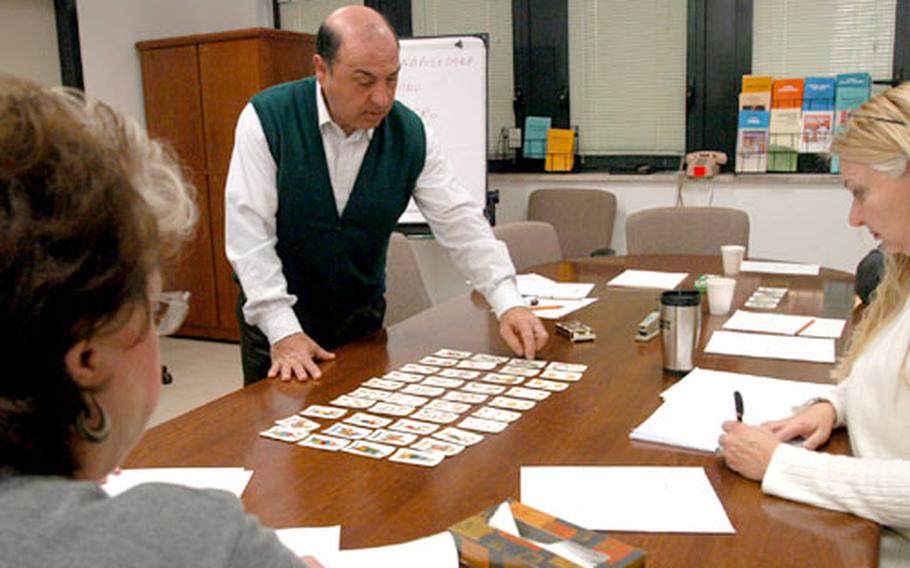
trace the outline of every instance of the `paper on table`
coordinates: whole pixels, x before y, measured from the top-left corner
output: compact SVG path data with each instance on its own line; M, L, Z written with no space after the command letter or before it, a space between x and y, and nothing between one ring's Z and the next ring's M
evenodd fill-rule
M805 275L819 275L820 266L816 264L807 264L753 261L745 260L741 263L740 272L752 272L776 274Z
M517 276L517 282L519 293L524 296L534 296L540 298L569 299L581 299L586 297L594 287L594 283L564 283L556 282L550 279L537 274L522 274Z
M597 301L596 297L577 300L541 300L538 305L532 307L535 314L542 319L559 319L573 312L583 308Z
M308 553L316 558L324 568L362 568L366 566L394 566L398 568L425 568L429 566L443 568L459 568L458 552L452 534L445 531L435 535L399 544L371 548L343 550L331 555L320 556Z
M340 548L340 525L322 527L308 527L279 529L275 530L276 535L281 543L299 557L306 555L313 556L318 559L337 555Z
M834 340L829 338L794 337L723 331L715 331L705 348L705 353L791 360L831 363L835 362L835 347Z
M649 271L628 269L607 283L608 286L616 286L670 290L675 289L688 275L688 273L679 273L656 271Z
M819 318L786 314L770 313L759 313L742 310L737 310L735 314L724 323L723 328L735 330L815 337L827 337L836 338L840 336L846 323L844 319Z
M110 475L105 483L100 486L112 497L143 483L150 483L154 482L174 484L199 489L221 489L232 493L240 497L253 474L252 470L228 467L224 468L211 467L207 468L148 468L126 469L117 474Z
M646 467L537 466L521 468L521 502L591 530L654 532L721 533L727 534L735 532L703 469L688 467Z

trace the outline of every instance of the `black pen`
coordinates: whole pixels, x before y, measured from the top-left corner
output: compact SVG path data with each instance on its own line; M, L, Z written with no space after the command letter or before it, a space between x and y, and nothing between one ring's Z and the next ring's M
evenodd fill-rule
M739 391L733 391L734 398L736 417L738 422L742 422L744 413L744 405L742 396Z

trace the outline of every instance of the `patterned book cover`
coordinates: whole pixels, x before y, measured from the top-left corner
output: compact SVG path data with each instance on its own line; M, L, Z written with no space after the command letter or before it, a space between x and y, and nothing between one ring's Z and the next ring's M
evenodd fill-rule
M802 78L791 78L789 79L778 79L773 81L772 86L772 108L802 108L803 103L804 81Z

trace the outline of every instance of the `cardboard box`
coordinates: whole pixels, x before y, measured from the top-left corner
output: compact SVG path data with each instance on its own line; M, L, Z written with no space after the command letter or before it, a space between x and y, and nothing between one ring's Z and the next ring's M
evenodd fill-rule
M510 499L508 503L522 539L489 526L489 520L500 505L493 506L448 528L455 538L461 565L473 568L580 568L577 564L541 547L534 543L549 543L564 542L568 546L600 557L601 562L596 564L597 568L636 568L645 566L645 551L603 534L587 530Z

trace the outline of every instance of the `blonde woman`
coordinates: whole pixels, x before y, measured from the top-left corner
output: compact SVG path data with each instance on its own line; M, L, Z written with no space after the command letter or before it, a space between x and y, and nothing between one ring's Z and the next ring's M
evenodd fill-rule
M880 556L882 566L910 566L910 372L910 170L910 83L905 83L871 99L852 116L848 127L835 141L831 150L841 157L843 183L854 197L849 217L850 225L867 227L886 253L886 273L854 334L847 357L834 372L840 382L831 397L813 402L791 418L753 427L736 422L726 422L719 443L727 466L748 478L761 481L765 493L868 518L884 526ZM827 442L834 428L848 427L854 458L812 451ZM802 437L801 447L782 443Z
M73 92L54 90L0 74L0 361L0 548L3 566L44 567L299 566L300 562L251 516L244 514L240 501L225 492L193 490L150 483L110 498L99 488L98 481L119 464L141 436L161 392L161 366L155 326L161 282L158 262L191 234L197 214L192 194L173 159L136 127L105 106Z

